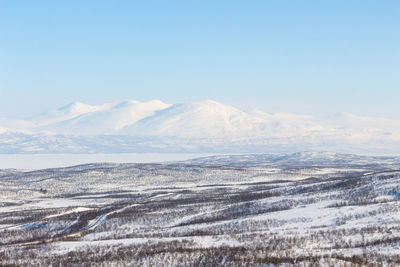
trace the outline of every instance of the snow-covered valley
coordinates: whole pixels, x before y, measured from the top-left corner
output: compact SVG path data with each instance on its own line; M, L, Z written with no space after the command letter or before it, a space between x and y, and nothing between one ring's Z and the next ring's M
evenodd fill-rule
M0 265L47 266L71 265L140 266L314 266L399 266L400 260L398 252L400 248L400 157L371 157L332 153L301 152L290 154L260 154L206 157L170 163L122 164L88 164L70 167L29 171L6 169L0 170Z

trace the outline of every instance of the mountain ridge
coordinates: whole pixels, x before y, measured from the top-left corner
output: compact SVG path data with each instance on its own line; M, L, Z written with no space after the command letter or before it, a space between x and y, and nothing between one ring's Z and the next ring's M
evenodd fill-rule
M269 113L258 110L246 112L234 107L211 100L173 104L168 104L158 100L142 102L135 100L124 100L100 105L90 105L79 102L74 102L51 111L44 112L27 120L0 120L0 153L29 153L33 151L44 153L87 153L154 152L263 152L290 152L308 150L319 151L332 149L336 152L375 153L391 153L400 150L400 121L391 119L367 117L344 113L328 118L322 118L306 115L286 113Z

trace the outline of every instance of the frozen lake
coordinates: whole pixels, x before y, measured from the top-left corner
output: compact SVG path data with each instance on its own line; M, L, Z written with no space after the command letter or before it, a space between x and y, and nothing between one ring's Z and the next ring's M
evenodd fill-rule
M185 160L195 158L215 155L219 154L194 153L190 154L182 153L119 153L117 154L0 154L0 169L12 168L21 169L37 169L61 167L90 163L112 162L115 163L148 163L161 162Z

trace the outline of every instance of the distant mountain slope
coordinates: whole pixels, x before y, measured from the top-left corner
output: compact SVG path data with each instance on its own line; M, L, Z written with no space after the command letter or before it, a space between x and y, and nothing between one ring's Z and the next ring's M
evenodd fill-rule
M317 117L286 113L271 114L258 110L248 112L211 100L190 103L174 104L167 104L157 100L145 102L128 100L100 105L90 105L77 102L24 120L13 120L4 118L0 119L0 153L100 153L141 152L255 152L329 151L368 154L397 154L400 149L400 121L382 118L372 118L343 113L328 117Z
M113 104L108 104L90 112L82 113L67 120L61 120L54 124L48 125L44 129L60 134L85 135L91 135L112 134L127 126L135 123L141 119L154 114L155 111L164 109L169 107L170 105L157 100L142 103L137 101L128 100Z
M122 130L123 134L131 135L150 136L174 136L188 138L227 138L232 137L255 136L259 137L268 126L269 122L241 111L237 109L208 99L207 101L183 104L176 104L166 109L157 112L152 116L142 119L137 123Z
M44 126L53 124L58 123L72 119L81 115L100 110L106 108L106 106L95 106L82 103L78 102L74 102L55 110L42 113L36 117L32 117L30 120L37 124L39 126Z

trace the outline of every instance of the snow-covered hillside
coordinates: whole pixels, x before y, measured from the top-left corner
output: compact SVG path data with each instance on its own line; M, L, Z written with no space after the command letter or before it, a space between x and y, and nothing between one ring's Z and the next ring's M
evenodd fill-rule
M135 124L130 126L123 130L123 133L130 135L151 136L174 136L188 138L218 138L251 136L255 136L259 137L269 126L269 121L256 117L232 107L210 100L207 101L183 104L176 104L166 109L160 111L151 116L144 119Z
M60 120L56 123L46 125L45 129L55 133L61 134L84 135L93 135L112 134L117 132L127 126L131 125L144 118L153 115L157 110L162 110L170 106L160 101L156 100L142 103L137 101L128 100L113 104L108 104L96 107L96 109L86 112L81 113L78 115L65 120Z
M360 153L365 154L396 154L400 149L400 121L382 118L368 118L345 113L323 118L304 115L285 113L270 114L259 110L248 112L211 100L190 103L174 104L167 104L157 100L142 102L130 100L94 106L77 102L52 111L47 111L27 119L0 119L0 153L20 153L31 152L49 153L150 152L266 152L327 151Z
M95 106L82 103L78 102L74 102L60 108L56 110L45 112L42 113L36 117L30 119L39 126L43 126L50 125L70 120L84 114L93 112L105 109L108 105L99 106Z
M332 153L303 152L283 155L252 155L211 157L182 162L135 164L95 163L68 167L29 171L8 169L0 171L0 266L263 266L400 266L400 184L399 157L369 157Z

